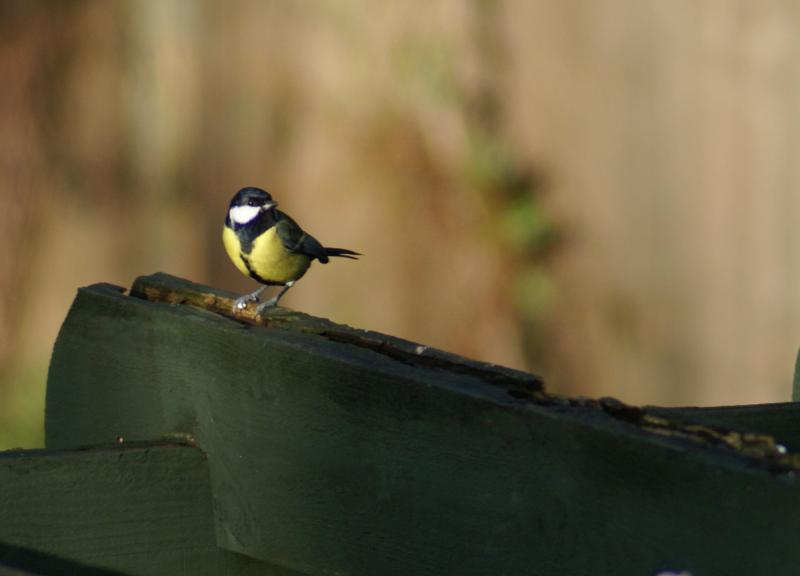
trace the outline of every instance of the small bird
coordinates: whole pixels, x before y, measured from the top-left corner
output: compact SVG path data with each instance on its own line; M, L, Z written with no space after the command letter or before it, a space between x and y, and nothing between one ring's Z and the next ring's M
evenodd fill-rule
M325 264L331 256L355 259L362 254L347 249L323 247L315 238L303 231L293 219L277 209L278 205L265 190L254 187L245 187L238 191L231 200L222 234L223 243L229 257L241 272L264 285L254 292L240 297L234 302L234 311L244 309L249 302L257 302L262 291L269 285L284 286L276 296L258 305L256 312L260 315L265 309L276 306L281 297L303 276L315 259Z

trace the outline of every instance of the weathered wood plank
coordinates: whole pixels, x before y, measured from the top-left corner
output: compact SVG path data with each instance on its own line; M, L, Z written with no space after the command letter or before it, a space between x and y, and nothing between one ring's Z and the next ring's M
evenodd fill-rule
M768 404L733 406L709 407L662 408L650 407L653 413L663 415L677 421L692 422L758 434L769 435L791 452L800 452L800 403L788 402Z
M534 377L472 362L376 334L357 331L280 309L262 319L234 318L202 309L206 305L180 293L207 293L217 311L227 314L225 295L160 276L137 280L134 298L104 285L80 290L55 346L48 385L46 438L50 447L78 446L116 438L144 439L187 433L209 454L219 545L254 558L314 574L654 574L661 569L686 569L695 574L792 574L800 561L800 549L794 542L800 519L786 511L800 506L796 456L783 454L771 438L688 424L612 401L575 400L548 396Z
M120 574L260 574L275 575L283 573L217 548L208 467L205 455L193 446L171 443L141 444L137 443L71 451L12 451L0 453L0 564L43 574L107 575Z
M0 543L29 549L91 566L133 573L176 573L186 566L195 567L201 575L211 573L204 568L216 555L207 462L201 451L192 447L168 445L150 445L134 447L118 447L81 451L63 451L48 453L41 451L7 452L0 454ZM2 560L8 563L10 552Z

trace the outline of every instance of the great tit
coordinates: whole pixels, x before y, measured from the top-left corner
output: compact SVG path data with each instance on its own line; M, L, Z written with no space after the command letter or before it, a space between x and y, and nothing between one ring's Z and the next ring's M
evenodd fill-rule
M282 290L274 297L260 304L255 311L259 314L269 307L276 306L281 297L304 275L313 260L318 260L323 264L328 262L331 256L355 259L362 254L347 249L323 247L315 238L303 231L293 219L277 209L278 205L267 191L254 187L245 187L238 191L231 200L222 234L223 243L229 257L241 272L264 285L254 292L240 297L234 302L234 311L244 309L249 302L257 302L262 291L269 285L283 286Z

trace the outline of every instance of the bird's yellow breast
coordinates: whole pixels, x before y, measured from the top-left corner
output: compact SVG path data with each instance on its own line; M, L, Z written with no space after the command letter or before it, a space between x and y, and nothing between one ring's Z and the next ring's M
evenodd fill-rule
M257 275L256 280L277 284L281 284L298 279L303 276L309 267L311 262L310 258L303 254L288 251L276 233L275 227L271 227L260 236L256 238L249 253L242 253L241 244L235 232L226 226L223 230L223 243L230 258L239 270L246 276L254 277L253 272Z
M222 236L223 244L228 255L231 260L240 271L245 275L249 276L249 272L244 262L241 257L241 244L235 232L227 226L224 226Z

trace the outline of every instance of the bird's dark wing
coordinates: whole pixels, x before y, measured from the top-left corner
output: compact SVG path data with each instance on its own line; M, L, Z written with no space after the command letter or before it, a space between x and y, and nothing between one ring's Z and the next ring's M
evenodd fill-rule
M283 212L278 212L279 217L275 225L277 234L286 249L292 252L304 254L323 263L327 263L329 259L325 249L316 239L304 232L294 220Z

